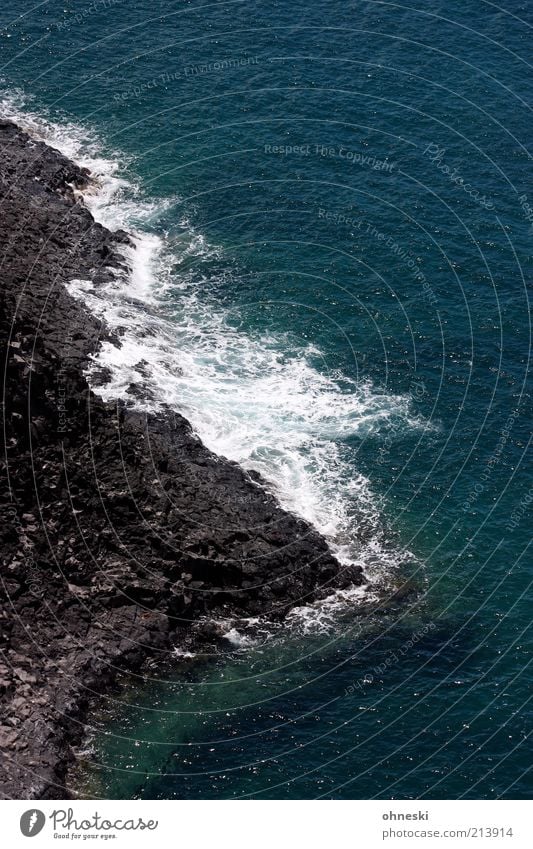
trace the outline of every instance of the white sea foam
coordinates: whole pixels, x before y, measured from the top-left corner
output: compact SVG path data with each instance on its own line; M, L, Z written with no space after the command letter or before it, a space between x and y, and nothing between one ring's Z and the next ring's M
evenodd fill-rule
M180 659L185 660L190 660L196 658L196 653L179 647L174 647L173 652L174 656Z
M155 291L146 281L151 271L143 265L143 274L133 266L133 280L140 276L143 286L120 280L97 292L88 281L73 281L71 291L82 298L93 311L100 313L111 327L128 327L121 339L121 347L105 341L95 360L94 368L108 367L112 379L97 390L106 400L127 396L132 384L150 389L135 404L153 412L166 404L183 412L207 446L222 455L260 473L274 484L280 503L309 520L328 537L344 560L353 560L353 529L363 520L378 525L379 507L365 476L355 473L344 439L349 436L365 436L392 426L399 419L416 427L406 398L376 393L368 382L356 384L348 379L321 374L312 364L313 352L291 348L289 340L270 335L254 338L232 328L228 315L214 314L215 306L193 294L182 294L180 316L165 316L163 305L158 313L140 306L151 307L154 299L143 299L142 290Z
M201 259L215 251L190 227L170 243L146 229L173 201L142 200L136 187L121 176L122 158L103 158L98 138L71 124L57 125L25 110L15 98L1 100L2 113L92 171L97 183L84 196L96 219L111 229L126 228L134 236L135 248L125 248L131 275L117 273L112 283L95 288L89 280L73 280L69 289L113 328L121 328L121 346L105 341L93 362L92 373L105 366L112 372L109 382L94 389L106 399L126 398L138 407L153 411L169 406L182 412L208 448L262 474L272 484L282 505L307 519L324 534L342 562L359 562L372 582L391 574L406 554L382 543L379 502L366 478L354 471L354 460L344 440L427 425L411 413L409 398L377 391L370 382L356 382L339 374L324 374L316 368L317 352L312 346L297 347L288 335L266 333L253 335L235 328L234 314L223 310L210 294L209 279L199 285L197 276L177 275L173 270L191 256ZM335 594L327 602L296 610L291 619L305 627L327 627L340 606L353 605L364 591L356 589ZM144 387L144 393L130 393L133 384ZM365 528L365 543L356 531Z

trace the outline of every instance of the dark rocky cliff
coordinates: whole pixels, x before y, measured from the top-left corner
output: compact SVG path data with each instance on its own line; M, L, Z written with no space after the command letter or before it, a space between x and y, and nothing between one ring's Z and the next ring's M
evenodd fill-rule
M146 416L120 403L106 404L91 391L84 376L84 365L108 332L64 287L71 279L82 277L101 285L124 262L119 246L129 241L126 232L111 233L96 222L75 195L89 183L91 175L44 144L30 138L10 122L0 121L0 216L1 246L0 301L3 449L0 482L1 581L0 592L0 791L5 798L61 797L68 794L64 784L73 744L82 739L84 717L90 700L111 686L119 670L140 669L147 657L165 659L174 646L202 637L198 623L213 617L263 615L280 618L289 608L362 579L358 568L342 569L320 535L302 520L281 509L262 484L233 463L212 454L196 438L186 420L169 410L165 416Z

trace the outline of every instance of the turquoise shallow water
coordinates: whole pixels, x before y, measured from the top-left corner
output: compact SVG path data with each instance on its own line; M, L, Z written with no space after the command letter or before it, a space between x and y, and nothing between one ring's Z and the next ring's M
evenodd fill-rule
M72 2L34 4L12 0L0 11L0 58L4 112L28 121L73 154L88 157L102 176L102 193L91 201L103 221L138 228L136 272L128 288L138 302L124 304L124 292L108 293L107 317L131 328L120 362L104 351L115 370L110 394L122 394L144 359L164 399L185 411L209 446L268 475L284 503L316 523L344 558L358 558L386 600L372 611L356 596L308 613L288 628L253 641L241 622L228 635L229 657L170 670L163 681L128 682L127 697L93 718L96 766L87 771L85 787L98 796L157 798L369 798L525 798L531 793L530 536L533 483L528 454L531 421L529 306L533 191L530 187L530 11L526 3L436 2L414 5L379 2L246 3ZM401 604L387 601L387 586L410 587ZM148 343L137 331L150 324ZM160 310L153 322L146 301Z

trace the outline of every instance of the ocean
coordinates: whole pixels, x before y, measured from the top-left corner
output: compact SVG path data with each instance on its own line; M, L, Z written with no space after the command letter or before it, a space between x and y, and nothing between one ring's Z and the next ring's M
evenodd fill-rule
M104 344L92 368L109 367L112 377L98 392L156 412L167 406L184 413L208 448L262 474L284 505L321 530L342 563L360 562L369 584L295 610L283 627L264 620L227 622L224 656L180 657L151 677L130 679L90 717L90 733L77 780L80 794L104 798L266 798L307 799L528 798L531 794L531 521L533 482L528 452L531 434L530 313L533 189L530 182L531 6L518 0L501 5L475 0L407 4L367 1L169 3L162 0L68 0L40 3L12 0L0 10L0 111L91 169L100 184L86 199L98 222L134 233L136 247L127 254L132 271L102 291L86 280L72 280L71 291L122 333L122 348Z

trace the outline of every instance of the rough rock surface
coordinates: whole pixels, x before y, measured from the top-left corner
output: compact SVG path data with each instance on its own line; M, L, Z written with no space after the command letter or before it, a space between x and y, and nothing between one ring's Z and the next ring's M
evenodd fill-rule
M303 521L281 509L262 484L233 463L213 455L197 440L185 418L171 412L162 417L145 416L122 404L106 404L89 389L83 370L107 330L64 287L73 278L84 277L100 285L125 262L119 246L129 241L125 232L111 233L95 221L76 193L90 182L90 174L7 121L0 121L0 225L1 237L0 308L3 438L0 483L1 580L0 593L0 792L4 798L60 798L68 794L64 783L74 744L82 740L88 701L111 686L119 670L139 669L146 658L168 657L168 652L202 630L195 624L211 617L263 615L280 618L290 608L335 588L363 580L357 567L343 571L319 534Z

